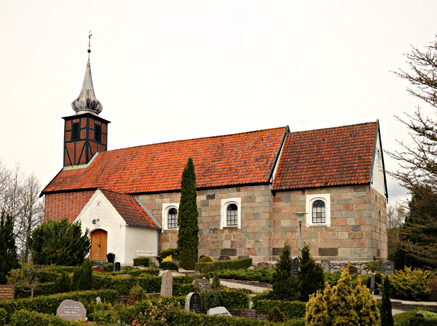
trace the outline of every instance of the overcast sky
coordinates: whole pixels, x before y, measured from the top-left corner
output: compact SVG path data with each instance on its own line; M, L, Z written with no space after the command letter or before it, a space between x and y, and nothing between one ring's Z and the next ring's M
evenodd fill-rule
M101 117L111 121L109 128L109 150L166 141L235 133L288 125L294 131L331 127L380 120L384 150L398 149L396 140L409 140L407 130L394 116L413 112L417 105L422 105L426 114L435 114L432 110L406 92L407 83L390 72L407 68L403 54L410 51L412 45L422 48L430 43L437 33L437 1L349 1L253 1L184 1L101 1L97 0L53 1L0 0L0 159L11 169L17 162L26 173L34 173L45 186L62 167L63 117L74 114L70 104L80 93L87 60L88 31L92 30L91 65L96 96L103 105ZM407 193L389 179L390 204ZM385 156L387 170L397 170L397 163Z

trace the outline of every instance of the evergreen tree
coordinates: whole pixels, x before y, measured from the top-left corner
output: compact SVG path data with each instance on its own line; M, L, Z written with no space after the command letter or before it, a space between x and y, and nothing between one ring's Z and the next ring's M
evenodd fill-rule
M377 325L377 322L380 316L379 311L377 307L376 301L370 293L369 289L361 283L361 278L358 278L358 284L354 291L355 299L355 310L358 315L358 322L357 326L364 326Z
M63 293L71 291L71 281L70 277L67 272L62 272L62 274L56 279L55 284L55 289L56 293Z
M93 274L92 267L93 265L89 259L85 259L80 268L74 271L73 277L72 288L76 291L80 291L91 290L93 285Z
M318 291L314 294L310 294L308 302L306 306L306 326L315 326L324 325L328 326L333 324L330 318L329 310L330 299L332 295L332 289L328 282L324 292Z
M195 170L192 158L190 157L183 171L181 183L181 196L178 217L178 224L179 228L177 246L178 246L179 258L181 264L184 269L194 269L198 256L198 246L199 242L198 235L199 230L198 223L197 195Z
M324 286L324 273L322 267L316 263L310 254L310 249L309 245L305 245L302 249L301 253L300 262L299 281L300 279L301 286L300 293L301 291L300 300L306 302L309 300L309 295L315 293L319 290L323 290Z
M381 324L385 326L393 326L394 324L394 320L392 314L392 307L390 299L391 297L391 287L389 279L389 277L384 277L383 284L382 302L381 309Z
M58 221L50 220L41 224L33 231L29 241L29 245L32 252L33 260L34 264L49 265L51 264L69 266L78 266L83 262L90 249L90 240L88 236L88 229L82 236L81 223L69 223L67 219Z
M292 260L290 254L291 250L289 245L285 243L283 250L277 263L275 269L273 276L273 290L271 293L272 299L281 300L291 301L298 300L300 296L300 283L297 277L291 277L292 267Z
M218 272L216 271L214 271L213 280L211 285L211 289L214 290L220 290L221 288L220 280L218 274Z
M354 296L351 284L351 278L349 272L349 264L348 267L343 268L343 271L339 280L337 284L333 289L333 294L331 298L331 307L333 319L333 325L347 325L354 326L358 324L358 317L357 313L354 308Z
M19 264L17 256L15 240L13 232L13 223L12 216L3 212L2 211L0 222L0 284L6 284L7 280L7 276L10 270L18 268Z

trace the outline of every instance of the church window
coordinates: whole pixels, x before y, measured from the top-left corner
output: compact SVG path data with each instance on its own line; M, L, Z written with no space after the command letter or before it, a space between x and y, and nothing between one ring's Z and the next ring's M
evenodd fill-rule
M308 213L306 216L306 226L308 227L327 226L331 225L330 221L331 217L330 198L331 194L316 194L312 195L306 195L306 212Z
M97 142L101 142L102 136L102 129L101 125L95 125L95 130L94 137Z
M177 226L178 212L176 208L170 208L168 211L168 229L173 229L177 228Z
M72 126L72 140L79 140L79 123L73 123Z
M312 209L312 222L315 223L325 223L326 219L325 203L321 200L317 200L313 202Z
M241 228L241 198L227 198L221 200L221 211L220 228Z

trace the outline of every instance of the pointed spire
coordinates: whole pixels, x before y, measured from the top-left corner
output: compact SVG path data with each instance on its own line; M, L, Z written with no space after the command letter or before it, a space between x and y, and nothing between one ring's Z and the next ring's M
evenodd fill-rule
M90 48L90 44L89 42L88 55L88 60L85 73L82 89L77 99L72 102L72 107L76 114L84 113L89 112L95 114L99 114L103 108L101 104L97 99L94 92L90 63L89 53L91 52ZM92 34L90 34L89 37L90 38Z

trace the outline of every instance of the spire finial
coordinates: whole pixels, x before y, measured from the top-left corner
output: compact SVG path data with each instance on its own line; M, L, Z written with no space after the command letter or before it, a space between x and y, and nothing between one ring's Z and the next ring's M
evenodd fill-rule
M90 29L89 33L89 37L88 35L89 40L88 47L88 52L87 50L88 54L88 58L90 55L91 51L90 46L91 48L91 40L92 32Z

